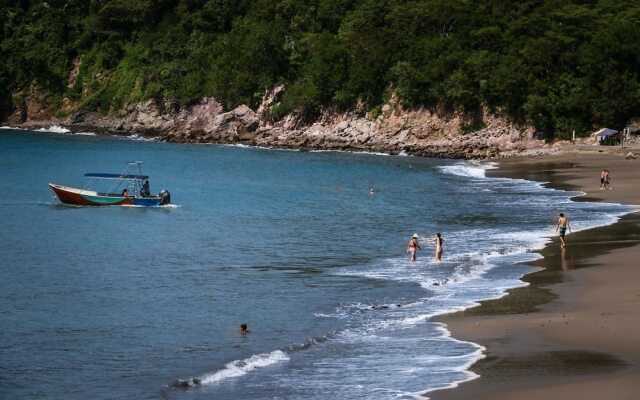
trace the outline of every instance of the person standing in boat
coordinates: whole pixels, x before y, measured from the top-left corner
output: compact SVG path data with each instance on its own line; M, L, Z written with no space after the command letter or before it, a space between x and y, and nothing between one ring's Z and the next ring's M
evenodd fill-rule
M141 191L141 196L146 197L150 196L150 192L149 183L148 179L144 181Z
M126 188L125 187L122 191L122 197L127 197L129 196L128 192L128 189Z

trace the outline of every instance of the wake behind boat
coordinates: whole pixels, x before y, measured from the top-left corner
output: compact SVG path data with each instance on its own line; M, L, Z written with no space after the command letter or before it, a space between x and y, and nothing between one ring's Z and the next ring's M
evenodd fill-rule
M149 190L149 177L141 174L141 161L128 162L127 167L122 174L102 173L86 173L85 177L90 179L83 189L49 183L49 185L61 202L66 204L96 206L121 205L150 206L158 206L170 204L170 193L164 189L156 195L152 195ZM102 192L96 188L102 183L107 185L107 189ZM137 170L138 174L131 174Z

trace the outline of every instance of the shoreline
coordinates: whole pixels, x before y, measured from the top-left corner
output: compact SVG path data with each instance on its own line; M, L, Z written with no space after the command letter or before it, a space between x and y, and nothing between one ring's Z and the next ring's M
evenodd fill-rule
M329 114L314 123L305 123L295 118L286 118L276 123L265 117L263 107L255 112L243 105L226 113L214 99L208 99L200 104L177 113L161 113L155 105L146 103L124 117L102 116L94 112L81 113L67 119L30 120L16 124L8 124L2 127L26 130L49 130L53 127L66 130L71 134L82 132L92 132L99 136L136 136L167 143L243 145L267 148L307 151L321 150L330 151L367 152L395 155L407 154L419 157L458 159L484 159L522 154L536 155L557 153L570 144L566 140L548 144L529 127L517 126L498 115L485 114L486 126L478 131L462 133L460 116L441 117L423 109L404 112L398 115L390 110L376 119L351 113ZM581 143L593 143L593 138L580 138Z
M576 397L586 399L636 399L640 390L640 298L640 273L635 266L640 255L640 212L636 211L624 215L615 223L572 233L567 236L567 248L560 248L557 236L540 251L542 258L526 264L543 268L522 278L529 286L509 290L504 298L480 302L479 306L435 319L446 324L453 337L485 346L485 357L474 364L470 370L480 376L455 387L428 392L423 395L434 400L461 399L527 399ZM625 149L611 148L588 151L580 150L559 155L531 158L515 157L497 161L498 168L487 173L492 176L524 179L541 182L552 188L584 192L572 201L602 201L640 206L640 161L624 159L625 154L638 149L634 146ZM612 170L612 190L599 190L599 174L602 167ZM550 205L554 212L563 212Z
M491 143L484 143L477 138L467 142L466 136L457 136L461 143L451 142L452 138L448 139L450 143L444 143L439 137L418 143L414 142L403 144L397 140L392 143L388 141L375 139L375 135L366 139L364 143L313 134L313 140L309 139L307 131L303 132L306 136L303 140L290 140L281 135L281 128L265 129L257 129L261 134L251 138L243 136L223 137L210 137L204 138L191 135L181 135L182 139L166 134L161 134L153 129L129 130L108 129L98 125L89 125L71 124L58 121L33 121L14 126L1 124L0 130L11 130L70 135L82 135L123 138L175 144L200 144L245 147L262 149L310 152L341 152L380 155L406 156L441 159L495 161L529 157L545 157L572 154L576 152L617 151L617 147L605 148L597 145L591 137L583 137L575 142L559 140L552 143L546 143L540 140L526 143L518 141L502 146L493 138ZM635 152L635 157L640 157L640 141L635 137L625 150Z

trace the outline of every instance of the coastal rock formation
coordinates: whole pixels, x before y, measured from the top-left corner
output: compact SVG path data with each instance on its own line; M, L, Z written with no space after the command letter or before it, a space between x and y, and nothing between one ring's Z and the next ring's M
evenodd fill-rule
M256 112L244 104L228 111L214 98L208 97L193 105L181 107L175 102L150 100L130 106L114 115L105 116L95 111L75 111L65 121L43 118L43 111L29 103L27 110L18 110L9 122L13 125L24 120L22 126L29 127L58 123L74 131L95 131L99 133L121 135L137 135L175 143L220 143L309 150L341 150L377 152L448 158L487 158L538 150L548 152L554 149L537 138L533 128L518 126L502 116L485 111L472 119L459 113L446 114L427 109L405 110L394 97L376 115L356 111L341 113L329 110L322 113L314 122L308 123L294 113L274 122L271 113L271 106L276 103L285 89L280 85L266 92L262 102Z

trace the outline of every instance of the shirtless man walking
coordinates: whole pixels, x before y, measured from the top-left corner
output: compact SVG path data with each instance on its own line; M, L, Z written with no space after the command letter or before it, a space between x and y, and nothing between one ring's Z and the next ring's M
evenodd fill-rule
M611 190L610 181L610 172L609 170L605 170L604 177L604 184L603 189L607 189Z
M569 219L562 213L560 213L559 216L557 225L556 230L556 232L559 232L559 235L561 243L561 247L563 248L565 247L565 243L564 239L567 228L568 228L570 234L571 232L571 228L569 223Z

